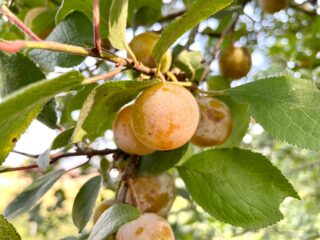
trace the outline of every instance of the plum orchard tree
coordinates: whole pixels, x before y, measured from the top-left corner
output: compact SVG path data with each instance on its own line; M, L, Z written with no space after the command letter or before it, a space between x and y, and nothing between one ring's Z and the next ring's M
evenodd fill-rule
M283 68L260 75L256 70L250 71L252 66L251 53L259 45L257 29L266 34L265 26L253 27L254 21L244 11L244 6L259 9L262 18L272 19L271 13L290 11L290 21L296 23L295 29L301 29L301 15L317 19L316 1L307 1L303 4L285 1L236 1L228 0L210 1L204 0L184 1L185 9L162 17L162 9L173 10L175 5L157 0L134 1L122 0L65 1L49 0L44 7L39 1L1 1L0 56L0 92L2 99L0 106L0 164L4 162L11 151L33 158L34 164L17 167L1 167L0 174L16 171L30 171L37 173L33 183L19 194L7 207L0 219L0 235L10 239L20 239L17 233L8 221L30 210L63 175L78 173L82 175L95 174L79 190L74 200L72 211L73 222L83 236L87 233L87 239L126 239L175 239L173 231L166 219L176 197L175 180L180 183L177 193L191 203L196 204L218 221L247 229L263 228L279 222L284 216L278 208L286 197L299 198L298 193L276 167L262 154L241 148L240 144L248 128L250 120L257 122L274 138L301 148L319 150L320 128L319 91L311 79L298 78L301 74L285 72ZM38 155L18 152L14 145L35 118L59 133L47 150ZM315 59L319 49L311 44L308 37L309 54L307 59L298 55L290 57L311 70L320 64ZM115 149L96 149L107 130L113 131ZM58 163L64 159L86 155L87 159L72 167L62 168ZM114 197L101 202L97 197L107 189L114 192ZM219 24L216 29L206 28L206 19L216 19ZM100 159L100 169L90 162L94 156ZM312 27L308 36L319 34L317 25ZM220 73L210 66L218 58ZM127 31L136 36L128 43ZM94 227L86 226L93 216ZM76 118L72 117L78 109L81 114ZM186 187L181 192L181 179ZM197 45L202 51L192 51ZM236 86L229 84L238 79ZM306 44L301 40L297 45ZM67 69L62 74L60 68Z

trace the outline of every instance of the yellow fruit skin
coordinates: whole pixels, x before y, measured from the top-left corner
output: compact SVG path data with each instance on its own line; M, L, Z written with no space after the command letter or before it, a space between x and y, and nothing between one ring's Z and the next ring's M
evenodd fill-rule
M152 149L159 150L169 150L179 148L190 140L197 128L200 116L198 105L192 94L184 88L174 83L161 83L151 87L143 92L136 100L135 104L133 105L132 118L132 124L135 135L143 144Z
M155 151L154 150L147 147L140 142L134 134L132 127L131 121L132 111L132 105L130 105L123 108L118 112L113 124L114 141L118 147L119 148L125 152L131 154L142 155L146 155L151 153Z
M263 12L272 14L281 10L287 8L288 4L288 0L259 0L259 5Z
M150 32L147 32L140 34L133 38L129 45L132 51L136 57L138 61L142 62L143 64L144 65L151 68L155 68L156 64L152 56L152 51L156 43L159 39L159 35L156 33ZM172 61L172 55L170 51L167 51L163 57L162 58L160 64L160 71L162 72L166 72L170 69Z
M162 216L167 216L170 210L175 199L175 187L173 179L168 173L163 173L157 176L145 176L137 177L132 179L133 187L135 193L134 195L130 187L126 198L126 202L131 205L137 205L141 212L155 213Z
M174 240L175 238L172 230L170 226L166 220L159 216L155 214L151 213L145 213L139 218L122 226L117 233L116 240Z
M199 97L198 102L201 114L199 125L196 132L193 137L191 141L194 144L201 147L208 147L220 145L224 143L228 138L231 134L232 130L232 120L231 113L227 105L221 101L217 99L208 97Z
M230 47L230 48L222 50L220 54L219 63L220 73L225 77L232 79L238 79L243 77L247 75L250 70L252 65L251 56L249 52L246 48Z
M113 200L106 200L104 201L97 206L94 212L93 217L93 223L95 224L103 213L105 211L110 207L113 205Z

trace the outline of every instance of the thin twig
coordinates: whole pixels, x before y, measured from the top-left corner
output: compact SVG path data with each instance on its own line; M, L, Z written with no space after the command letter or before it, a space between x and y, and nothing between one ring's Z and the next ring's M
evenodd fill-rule
M98 150L82 151L65 153L61 153L53 154L49 163L51 165L56 163L59 159L68 157L83 156L87 156L88 158L92 158L90 157L100 155L105 155L122 152L121 150L117 149L105 149L103 150ZM5 168L0 170L0 173L16 171L21 171L25 170L36 169L40 167L36 164L32 164L32 165L25 166L12 168Z
M124 70L122 64L119 64L115 69L109 72L96 76L88 78L82 83L84 84L88 84L96 82L100 80L106 80L111 78L115 76Z
M100 56L95 52L91 50L93 49L54 42L48 41L35 42L37 41L23 41L19 40L17 41L0 41L0 50L6 51L14 53L19 51L22 49L40 49L59 52L63 52L78 55L85 56L89 56L109 61L118 64L120 64L128 68L133 69L139 72L152 77L156 77L163 81L165 79L162 73L158 72L156 68L150 68L146 66L139 62L135 63L134 60L120 57L112 53L103 50Z
M119 190L117 194L116 201L116 203L124 203L126 202L126 198L129 187L129 185L128 180L133 177L134 177L138 163L139 159L139 157L135 155L130 155L127 165L122 177L120 184Z
M233 17L229 25L228 26L222 34L220 38L216 44L214 50L213 50L211 58L207 63L204 69L200 82L201 82L205 81L208 76L210 72L210 66L214 60L215 60L220 49L223 43L225 38L234 28L238 20L239 16L239 15L237 12Z
M197 92L205 95L216 96L220 96L225 95L228 93L224 90L213 90L207 91L196 88L195 91L197 91Z
M164 22L171 21L171 20L176 18L182 15L186 12L186 10L182 10L180 11L166 15L167 16L164 16L157 21L157 22L161 22L159 23Z
M189 35L188 40L183 49L185 50L189 50L190 46L194 43L196 35L198 32L199 28L199 24L195 27L191 29L193 30L191 30Z
M28 36L33 40L36 41L41 41L42 39L38 37L35 33L31 32L33 31L27 27L16 15L12 13L8 7L4 5L1 6L1 11L5 17L6 16L8 19L8 20L14 24Z
M12 153L14 153L25 156L31 158L37 158L40 156L38 155L26 153L20 151L14 150L12 150Z
M137 192L136 191L136 187L135 189L134 183L132 178L129 178L128 180L128 184L130 191L130 192L132 195L132 197L134 201L136 207L141 211L140 201L139 201Z
M93 0L93 18L94 34L94 38L95 48L97 52L98 55L100 56L102 52L101 45L100 28L100 0Z

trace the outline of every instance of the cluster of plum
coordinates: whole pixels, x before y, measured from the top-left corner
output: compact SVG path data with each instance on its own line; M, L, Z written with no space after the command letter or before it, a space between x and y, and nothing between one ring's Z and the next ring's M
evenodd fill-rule
M129 189L126 195L126 203L137 207L143 213L140 218L124 225L118 230L116 238L118 240L140 240L144 239L163 240L174 240L174 235L170 226L165 218L168 214L175 199L175 187L173 177L167 173L163 173L157 176L140 176L132 179L132 188ZM103 212L113 205L114 201L112 200L106 200L96 207L94 214L93 220L95 224Z
M185 88L175 83L168 82L157 84L143 91L137 98L134 103L123 107L116 115L113 125L114 140L117 146L126 153L138 155L146 155L158 151L165 151L178 148L190 141L197 146L206 147L223 144L230 135L232 130L232 120L230 111L227 105L218 99L205 96L194 97L192 93ZM173 178L167 173L163 173L157 176L140 176L132 178L132 187L128 191L126 197L126 203L136 206L143 214L140 218L121 227L118 232L116 239L121 240L150 239L173 240L174 236L170 226L165 219L175 199L175 188ZM137 36L129 45L140 62L149 67L156 67L151 55L152 49L159 36L154 33L144 33ZM94 214L94 224L102 213L113 204L115 200L106 200L97 207ZM167 53L161 63L161 71L166 72L171 64L171 54Z
M117 114L113 124L114 140L118 148L129 154L141 155L147 155L157 151L164 151L176 149L189 142L200 147L210 147L223 144L231 134L233 128L231 112L226 104L219 99L206 96L195 96L185 88L173 82L166 82L157 84L145 90L135 99L134 103L123 107ZM117 233L116 240L124 240L150 239L157 240L173 240L174 236L171 228L165 218L169 212L175 199L175 187L173 178L167 173L163 173L157 176L137 176L132 179L132 186L126 194L126 203L136 206L143 213L141 217L122 226ZM247 75L251 68L251 56L248 49L236 47L232 46L221 51L219 61L220 73L227 79L238 79ZM147 32L136 36L129 45L138 61L151 68L155 68L156 64L151 55L153 48L160 36L155 33ZM273 13L287 7L287 1L265 0L259 0L260 6L264 12ZM94 214L94 224L98 220L102 213L108 209L114 202L114 200L106 200L97 207ZM169 50L164 56L160 64L160 72L167 72L171 65L171 54Z

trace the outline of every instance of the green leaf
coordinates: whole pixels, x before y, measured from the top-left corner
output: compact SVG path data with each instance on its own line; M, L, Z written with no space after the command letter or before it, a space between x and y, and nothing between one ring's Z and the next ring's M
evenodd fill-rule
M90 21L92 22L93 14L93 4L92 0L63 0L62 4L60 6L56 15L56 19L55 19L57 24L59 23L71 13L75 11L79 11L85 14ZM101 22L100 26L101 30L101 35L106 38L108 29L107 30L108 23L109 11L111 4L111 0L100 0L100 10Z
M72 136L74 130L74 126L73 128L68 129L59 134L54 140L51 145L51 150L53 150L64 147L70 144L70 140Z
M131 53L131 51L126 41L126 28L128 12L128 0L112 0L111 8L110 8L108 25L109 27L109 37L108 37L113 47L117 49L126 50Z
M219 147L238 147L240 144L248 129L250 121L250 116L248 110L248 104L244 103L240 104L232 100L230 97L226 96L220 96L222 97L217 97L221 100L228 106L231 112L232 118L233 127L231 135L229 137L226 142L222 145Z
M196 70L201 66L202 56L201 52L198 51L194 52L189 52L185 50L178 55L175 61L175 66L176 66L186 73L189 78L193 80L195 78Z
M58 104L58 109L60 110L61 114L60 120L59 124L67 128L70 128L74 126L76 122L72 117L72 115L71 115L73 111L80 110L85 101L88 96L92 91L98 84L94 83L95 84L91 84L83 86L82 87L82 88L75 92L71 92L63 96L60 96L56 97Z
M9 55L3 52L0 52L0 69L5 69L0 72L0 96L5 96L23 87L35 82L45 79L45 75L41 71L30 59L21 54L15 54ZM56 128L57 116L54 107L54 102L50 101L43 109L37 119L42 122L51 128Z
M207 81L208 86L209 90L225 90L230 88L230 80L221 76L210 76Z
M71 88L81 84L84 78L79 72L72 71L54 79L34 83L4 98L0 105L0 124L1 128L0 149L0 165L12 149L20 136L39 113L45 104L54 96L62 92L68 91Z
M91 23L85 15L79 12L75 12L70 14L67 18L57 25L46 40L86 47L93 45L93 29ZM39 65L43 69L48 72L53 71L56 66L63 67L67 68L75 66L81 63L85 58L81 56L78 56L65 53L54 52L46 50L36 50L29 51L29 57Z
M101 174L103 178L104 183L105 182L108 182L109 176L108 171L110 166L110 162L105 158L103 158L102 160L101 158L100 164Z
M95 205L96 199L100 190L101 184L101 176L96 176L87 181L81 188L78 193L74 201L72 212L72 216L74 224L78 227L80 233L81 232L87 224L92 214Z
M7 221L3 216L4 215L0 215L0 232L1 240L20 240L21 238L12 224Z
M137 0L133 1L129 1L128 20L127 22L134 28L135 28L141 25L146 25L152 24L161 18L161 11L163 3L162 1L156 0Z
M178 18L168 25L161 34L161 36L159 40L156 44L153 50L153 56L156 62L159 63L162 57L172 44L186 32L210 16L231 4L234 1L230 0L217 0L213 1L203 0L198 0L193 3L187 11L182 17Z
M92 0L84 0L80 1L76 0L63 0L58 10L55 18L56 24L60 23L64 19L71 13L75 11L79 11L86 15L88 19L91 19L92 21L93 9L93 4Z
M286 76L270 78L247 84L228 90L228 93L237 101L247 102L249 105L249 111L258 123L262 125L270 134L279 140L284 141L302 147L316 150L320 150L320 110L318 104L320 100L320 93L314 85L312 81L297 79Z
M46 150L41 154L40 155L37 159L37 165L38 165L40 169L45 170L49 167L51 158L50 153L51 149L48 149Z
M161 173L175 166L175 164L179 162L186 152L188 148L188 144L185 145L177 149L169 151L157 151L154 153L142 157L138 170L138 174L141 175L156 175Z
M15 54L9 55L3 52L0 52L0 69L3 69L0 73L0 96L5 96L25 86L38 81L45 79L45 76L35 64L30 59L26 57L21 54Z
M4 214L7 219L12 219L27 211L33 207L42 197L54 184L64 173L64 170L58 170L49 173L40 178L37 179L21 193L17 196L15 200L11 202L5 210Z
M56 103L54 99L51 99L44 107L38 116L37 119L48 127L52 129L57 129L58 127L57 123L58 119L56 111Z
M112 206L104 212L98 220L93 229L89 237L89 240L102 240L106 239L112 235L114 233L123 225L140 217L140 213L138 209L126 204L117 204Z
M283 216L278 207L286 197L293 197L299 199L298 195L291 185L278 169L272 165L270 161L262 155L251 151L234 148L235 149L212 149L193 156L182 165L178 170L188 189L193 199L206 211L218 220L237 226L249 228L259 228L268 226L281 220Z
M112 127L112 122L116 112L125 104L129 102L135 98L140 92L146 88L150 87L158 82L156 79L151 81L140 82L136 81L129 81L107 82L95 88L88 97L82 107L79 119L76 126L75 131L72 138L72 143L80 142L85 136L92 140L102 135L107 129Z

